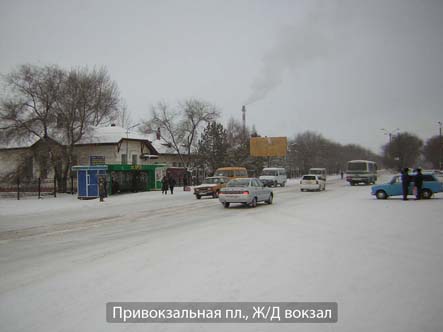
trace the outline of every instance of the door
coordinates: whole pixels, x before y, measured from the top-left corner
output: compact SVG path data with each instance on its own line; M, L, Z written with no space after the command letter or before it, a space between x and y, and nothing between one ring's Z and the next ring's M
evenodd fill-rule
M401 178L400 176L396 176L391 180L389 188L387 188L387 194L391 196L395 196L402 195L402 187Z
M87 196L90 197L98 197L98 182L97 171L95 170L89 170L87 176Z
M77 176L77 183L78 197L87 197L87 178L86 174L87 172L83 170L79 170Z

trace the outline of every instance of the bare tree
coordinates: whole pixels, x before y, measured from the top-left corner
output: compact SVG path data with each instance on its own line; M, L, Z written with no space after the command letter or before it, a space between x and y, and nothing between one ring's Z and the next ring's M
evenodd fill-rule
M288 143L290 147L288 157L291 169L298 169L305 174L311 167L324 167L330 172L337 172L341 170L345 170L347 161L357 159L364 159L378 161L380 157L369 150L354 144L342 145L336 142L330 140L317 133L310 131L306 131L299 134Z
M423 149L423 154L426 160L427 161L431 163L433 168L436 169L440 169L441 167L440 162L442 161L443 149L443 144L442 139L439 135L431 137L427 140L425 145Z
M111 80L106 70L103 68L99 70L94 69L91 71L85 68L81 69L72 69L68 74L63 85L63 92L61 96L57 101L56 112L56 116L58 132L66 148L66 152L65 161L62 173L60 174L62 186L66 186L66 180L74 159L74 147L93 126L97 126L109 123L118 117L119 105L119 93L115 82Z
M131 114L125 101L123 100L121 100L121 105L119 115L116 121L119 126L124 128L128 128L132 126L134 124L133 121Z
M150 119L144 121L142 129L143 132L153 132L160 133L160 138L164 144L174 149L183 164L188 165L192 164L192 154L196 148L198 136L206 125L210 122L216 120L219 116L219 112L214 105L207 102L195 99L190 99L181 103L175 108L170 107L166 102L160 102L151 107L151 115Z
M56 108L57 102L62 94L65 72L56 66L47 66L41 67L30 65L23 65L4 77L5 86L8 93L2 99L0 103L0 129L2 132L2 139L6 142L13 140L19 142L31 142L39 140L47 153L44 157L40 156L38 157L49 161L53 168L56 169L57 163L60 159L59 150L54 148L55 146L49 138L54 134L54 124L56 117Z
M62 70L55 66L50 66L40 67L29 65L22 65L16 70L5 76L4 80L6 84L6 88L9 89L10 94L1 100L0 107L0 124L5 139L23 139L48 137L52 125L55 119L55 107L57 102L60 97L65 74Z
M68 72L55 66L46 66L42 67L27 65L23 65L5 77L5 83L9 89L7 97L2 98L0 105L0 127L3 139L10 140L40 139L40 144L47 146L39 151L46 151L50 160L55 173L61 184L61 190L65 189L67 174L72 164L74 147L91 127L106 123L116 118L118 112L119 94L116 84L109 77L105 69L88 71L87 69L74 69Z
M392 138L392 141L386 144L382 147L383 151L384 162L388 167L400 169L404 167L413 167L419 158L421 153L421 149L423 145L423 141L415 135L407 132L403 132L396 135Z

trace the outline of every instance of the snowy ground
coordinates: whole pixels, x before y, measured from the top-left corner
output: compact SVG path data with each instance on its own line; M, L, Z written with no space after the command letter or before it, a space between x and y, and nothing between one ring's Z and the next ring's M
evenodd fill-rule
M275 189L274 205L260 205L255 209L236 206L226 210L214 199L196 200L191 193L178 189L174 195L162 196L159 191L110 197L103 204L96 201L80 201L68 195L56 198L13 200L0 200L0 331L353 331L443 331L443 198L441 194L430 200L404 202L396 198L380 201L373 198L365 186L351 187L337 179L331 179L325 192L301 193L295 180L288 187ZM339 302L339 320L335 324L106 324L105 303L116 301L152 302L157 301L302 302L324 301Z

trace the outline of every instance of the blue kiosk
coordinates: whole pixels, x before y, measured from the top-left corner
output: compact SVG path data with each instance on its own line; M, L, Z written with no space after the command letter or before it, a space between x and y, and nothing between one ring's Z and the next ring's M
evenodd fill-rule
M93 166L72 166L72 170L77 172L77 183L78 199L84 199L99 198L99 177L104 176L105 178L108 167L107 165L97 165Z

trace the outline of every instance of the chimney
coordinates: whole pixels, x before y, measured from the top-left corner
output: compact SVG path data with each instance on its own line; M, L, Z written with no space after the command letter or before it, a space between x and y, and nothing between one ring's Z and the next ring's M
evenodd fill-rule
M243 128L243 132L245 132L246 128L246 109L244 104L242 107L242 120Z
M162 139L161 138L161 134L160 127L158 127L156 134L157 141L158 140Z

